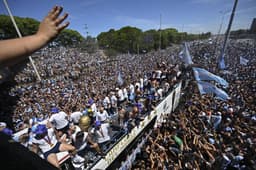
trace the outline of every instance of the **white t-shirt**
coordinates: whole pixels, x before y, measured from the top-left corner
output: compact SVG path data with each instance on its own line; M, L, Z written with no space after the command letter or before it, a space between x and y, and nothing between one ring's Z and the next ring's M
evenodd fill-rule
M111 98L111 103L112 107L117 107L117 99L115 95L112 95Z
M118 97L119 101L123 101L124 100L124 96L123 91L124 90L120 89L118 91Z
M97 107L95 103L94 102L91 106L92 112L95 114L97 111Z
M109 108L110 104L111 104L110 101L109 97L107 96L106 96L103 101L103 105L105 109Z
M161 78L162 71L160 70L156 70L156 78L159 79Z
M55 135L54 133L54 129L50 128L52 129L48 129L48 134L42 139L37 140L35 137L33 137L32 142L33 143L39 146L39 147L42 151L44 153L50 150L57 144L57 140Z
M101 113L102 112L97 112L96 117L96 121L105 121L109 116L106 110L105 110Z
M124 87L123 92L124 99L128 99L128 93L126 87L125 89Z
M142 90L144 86L144 82L143 78L140 78L140 87Z
M160 87L157 91L158 94L160 99L162 99L163 95L163 89L161 88Z
M130 84L129 90L130 88L130 94L134 94L135 92L135 88L133 84Z
M138 82L136 82L135 85L136 86L140 89L141 87L140 83Z
M61 129L68 125L68 121L67 119L68 115L64 112L62 111L58 113L52 115L49 120L53 125L56 129Z
M79 111L75 112L74 112L70 114L71 121L74 123L78 123L79 121L79 120L83 114Z

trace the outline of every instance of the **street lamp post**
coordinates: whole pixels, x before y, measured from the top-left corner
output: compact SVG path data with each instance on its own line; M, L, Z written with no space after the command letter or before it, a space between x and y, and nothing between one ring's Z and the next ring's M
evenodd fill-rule
M224 43L222 48L221 53L219 57L218 64L219 64L219 68L222 68L220 67L221 65L221 61L224 61L224 56L226 48L228 37L229 39L230 31L232 24L235 12L238 1L239 0L235 0L234 3L234 4L230 18L227 30L225 36Z

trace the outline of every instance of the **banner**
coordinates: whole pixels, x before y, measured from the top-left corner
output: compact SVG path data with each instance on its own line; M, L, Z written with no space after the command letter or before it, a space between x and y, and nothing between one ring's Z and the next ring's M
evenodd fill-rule
M173 102L172 111L174 111L175 110L179 103L181 90L181 81L177 86L174 91L175 91L174 104Z

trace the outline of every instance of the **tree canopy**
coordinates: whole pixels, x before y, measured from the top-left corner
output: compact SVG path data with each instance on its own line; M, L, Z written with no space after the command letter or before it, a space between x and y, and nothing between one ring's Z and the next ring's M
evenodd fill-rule
M174 43L179 43L183 41L199 39L203 39L207 38L211 36L211 32L200 34L189 34L185 32L178 32L178 30L174 28L168 28L160 30L151 29L143 32L141 29L134 27L129 26L125 26L118 30L110 29L109 31L100 33L96 39L92 37L88 36L85 38L78 32L74 30L68 29L63 30L59 36L55 40L51 45L58 45L76 47L92 52L99 47L109 51L109 54L124 53L131 52L129 53L146 52L159 49L159 48L164 49ZM16 21L22 35L24 36L33 34L37 31L40 22L34 19L30 18L14 17ZM18 37L15 29L13 25L9 16L4 15L0 15L0 39L8 39Z
M98 43L100 48L107 50L115 50L118 52L126 53L127 52L134 53L138 52L142 52L160 49L158 48L164 49L169 46L173 43L179 43L183 41L208 38L211 36L211 32L203 33L199 35L195 34L189 34L185 32L178 32L178 30L173 28L169 28L161 30L156 30L152 29L143 32L143 31L135 27L126 26L118 30L111 29L107 32L100 33L97 37Z
M81 36L80 33L74 30L68 29L64 29L58 37L54 42L56 42L53 44L57 44L65 46L73 46L83 41L84 39L85 38ZM17 17L15 16L14 18L20 31L23 37L24 36L31 35L37 32L40 22L36 20L31 18L27 18ZM14 27L9 16L5 15L0 15L0 26L1 24L0 31L0 39L4 39L17 38L18 36Z

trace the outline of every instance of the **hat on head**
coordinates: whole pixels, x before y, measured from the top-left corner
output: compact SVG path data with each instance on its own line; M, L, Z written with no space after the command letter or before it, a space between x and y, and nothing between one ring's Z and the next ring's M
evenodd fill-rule
M46 133L47 131L46 125L40 124L36 127L36 128L34 133L38 135Z
M88 104L92 105L94 103L93 99L89 99Z
M4 133L8 135L8 136L12 136L13 132L12 130L8 128L5 128L1 131Z
M59 111L59 109L55 107L54 106L51 110L52 113L58 113Z

